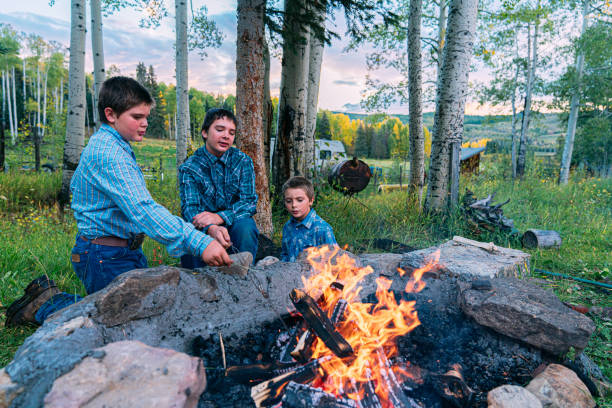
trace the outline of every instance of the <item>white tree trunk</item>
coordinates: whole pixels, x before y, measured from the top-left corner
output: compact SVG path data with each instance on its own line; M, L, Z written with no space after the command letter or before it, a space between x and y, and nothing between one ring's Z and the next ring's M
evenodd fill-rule
M36 127L38 128L40 125L40 110L41 112L40 105L40 61L37 61L36 83L36 101L37 105L36 118Z
M64 147L63 164L62 185L59 197L60 209L70 200L70 181L78 163L84 144L84 121L86 108L85 68L84 70L85 58L86 18L85 0L71 0L71 25L68 93L68 108L66 124L66 135Z
M411 158L410 173L410 195L415 194L421 204L424 180L424 145L422 109L422 71L421 48L421 26L422 0L410 0L410 9L408 33L409 101L409 133Z
M60 80L60 87L59 106L59 113L62 114L63 114L63 110L64 94L64 89L63 91L64 86L63 79L63 75L62 78Z
M559 179L559 184L567 184L568 182L575 135L578 114L580 101L580 84L582 77L584 62L584 52L580 52L577 56L576 65L576 82L573 89L570 104L570 111L568 121L568 125L562 158ZM589 7L589 0L584 0L582 15L581 37L583 36L587 26L587 18Z
M188 54L187 31L188 27L187 10L187 0L175 0L176 27L176 81L177 115L178 113L176 132L177 168L186 160L188 139L190 134L190 123L188 93Z
M306 121L305 154L306 166L310 171L314 171L316 162L315 153L315 135L318 107L318 100L320 84L320 78L324 47L324 42L317 38L313 31L311 32L309 40L310 44L308 73L307 94ZM325 15L324 11L314 7L313 11L316 12L316 19L319 24L324 26L325 22Z
M425 206L429 211L442 211L446 209L449 201L449 181L451 173L450 167L452 147L461 142L462 136L465 105L468 89L468 80L470 61L474 44L474 35L477 19L477 10L478 0L453 0L450 6L448 22L448 30L442 56L442 68L438 77L436 100L436 109L434 118L432 150L428 180L428 187Z
M91 14L91 36L94 71L93 96L93 112L95 124L95 128L98 129L101 123L97 111L98 93L105 79L105 67L104 62L103 39L102 18L100 0L90 0Z
M6 90L8 107L9 121L9 127L11 134L11 142L14 146L16 143L16 130L14 126L13 113L13 105L11 101L11 88L10 71L7 70L5 75L6 77Z
M534 29L533 42L530 46L531 50L531 60L528 59L528 76L526 90L525 102L523 114L517 161L517 176L522 178L525 172L526 152L527 136L530 120L530 114L532 98L533 86L535 79L535 73L537 62L537 46L539 21L536 20Z
M295 33L299 24L289 17L292 13L298 13L303 3L297 0L285 0L285 20L283 24L284 37L280 93L279 99L277 135L275 146L275 183L279 191L285 181L295 175L309 176L305 158L306 116L309 58L309 33L307 29L300 30L301 41Z
M13 66L12 71L12 93L14 118L14 122L15 136L19 135L18 134L19 127L18 112L16 102L16 90L15 73L15 69Z
M238 121L237 133L239 136L236 141L238 148L251 157L254 166L256 191L258 196L257 211L255 218L259 231L270 237L273 232L268 174L264 151L264 83L265 79L264 40L265 32L264 19L266 0L238 0L237 11L236 104L236 113Z
M43 86L43 100L42 121L42 126L40 134L40 139L44 138L45 132L46 121L47 103L47 91L48 75L48 71L49 67L48 66L45 72Z
M26 102L27 104L26 87L26 58L25 55L22 61L23 65L23 76L22 80L23 88L23 103L24 111L25 113Z
M515 78L514 76L513 90L511 100L512 112L511 135L511 154L512 176L512 180L516 179L516 162L517 146L516 127L518 120L518 116L516 110L516 95L518 88L518 79L520 71L520 65L516 63ZM516 57L518 61L518 39L515 35L516 47Z

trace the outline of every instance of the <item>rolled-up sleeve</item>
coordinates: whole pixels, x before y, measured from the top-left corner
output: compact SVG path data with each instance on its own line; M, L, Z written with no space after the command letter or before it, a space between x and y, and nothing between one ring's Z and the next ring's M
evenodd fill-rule
M169 254L176 257L189 253L199 257L207 246L212 242L212 238L199 231L191 224L184 221L179 217L171 214L167 209L155 202L148 191L142 174L135 163L119 156L100 164L91 174L100 187L116 204L127 218L149 237L167 246Z

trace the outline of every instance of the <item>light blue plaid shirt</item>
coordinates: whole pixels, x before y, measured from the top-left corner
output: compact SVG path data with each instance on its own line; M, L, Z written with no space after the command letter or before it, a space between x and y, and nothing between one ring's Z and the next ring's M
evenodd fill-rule
M297 258L301 251L309 247L317 246L325 244L337 245L332 228L329 224L316 214L315 210L311 209L307 216L301 222L292 217L283 227L282 237L281 260L288 262L294 262Z
M135 158L131 145L113 128L105 124L90 138L88 144L83 151L77 168L71 181L72 207L80 235L90 239L106 236L112 236L127 239L138 233L144 232L149 237L167 246L170 255L178 257L187 253L200 256L213 238L195 229L193 225L182 220L154 201L147 189L144 178Z
M179 171L180 192L182 213L185 220L191 222L194 216L205 211L216 213L222 218L227 226L231 226L235 220L246 217L251 217L256 213L257 195L255 191L255 179L253 163L250 157L233 146L218 158L207 151L205 146L200 148L180 166Z

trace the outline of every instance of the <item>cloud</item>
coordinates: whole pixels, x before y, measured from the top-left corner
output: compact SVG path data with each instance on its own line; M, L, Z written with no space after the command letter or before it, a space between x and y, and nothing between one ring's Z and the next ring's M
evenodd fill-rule
M357 81L353 80L335 80L331 83L338 85L357 86L359 85Z

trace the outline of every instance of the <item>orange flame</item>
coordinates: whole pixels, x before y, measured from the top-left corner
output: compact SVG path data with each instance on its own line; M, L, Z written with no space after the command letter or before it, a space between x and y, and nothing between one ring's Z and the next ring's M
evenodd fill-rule
M363 387L358 386L369 381L376 385L375 391L384 406L391 407L386 386L389 375L394 375L388 365L388 359L397 354L396 339L411 331L420 324L415 307L416 302L400 299L399 304L390 288L393 281L381 276L375 280L377 286L376 293L378 304L361 303L360 293L366 277L374 271L370 266L359 267L348 254L339 254L339 247L324 246L308 249L307 259L314 272L308 277L302 277L303 284L307 293L319 302L322 309L330 317L338 300L343 299L348 303L343 320L335 326L339 333L347 340L354 350L354 359L344 361L333 354L319 338L315 340L313 358L332 356L329 360L320 365L328 376L321 386L324 390L338 395L343 393L351 398L357 399L361 397ZM437 264L439 252L433 260L423 267L413 271L405 288L405 292L420 292L426 285L420 278ZM406 272L398 268L399 275L404 276ZM335 282L339 282L344 286L332 285Z

